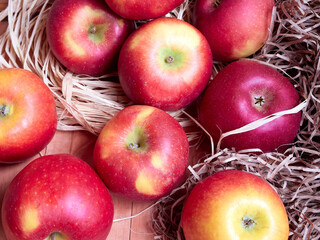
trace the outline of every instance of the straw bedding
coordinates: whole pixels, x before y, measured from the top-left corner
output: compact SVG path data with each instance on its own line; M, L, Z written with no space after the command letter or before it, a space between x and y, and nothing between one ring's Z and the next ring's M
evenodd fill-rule
M211 143L212 147L203 158L194 160L197 164L189 166L187 180L168 196L161 199L155 204L152 223L155 234L155 239L179 240L184 238L180 223L180 216L184 201L195 184L211 174L224 169L238 169L253 173L267 180L283 200L288 214L290 225L290 240L303 239L320 239L320 92L320 0L277 0L273 15L272 24L269 37L263 48L250 57L256 60L274 67L291 81L299 92L301 97L301 104L288 112L303 110L300 130L294 143L283 153L276 152L268 153L257 152L253 154L245 151L237 152L232 149L220 149L218 143ZM59 121L58 126L59 130L85 130L97 135L107 121L119 111L131 103L122 90L117 79L117 72L99 77L90 77L71 73L61 66L53 56L46 40L45 30L46 18L50 9L51 1L47 0L9 0L8 8L0 13L0 21L8 20L8 27L6 32L0 36L0 67L22 67L38 74L53 92L56 98ZM174 112L170 112L186 130L191 146L196 148L202 141L209 141L208 137L197 121L194 109L198 103L194 103L191 107ZM194 0L186 0L182 5L167 15L178 18L191 23ZM213 76L219 72L226 64L214 62L213 69ZM240 131L247 131L258 126L246 126ZM264 119L257 124L262 124L271 119ZM137 27L145 22L140 21L135 23Z

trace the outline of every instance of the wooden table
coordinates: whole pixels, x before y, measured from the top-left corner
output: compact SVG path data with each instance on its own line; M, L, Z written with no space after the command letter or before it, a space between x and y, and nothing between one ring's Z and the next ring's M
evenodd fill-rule
M97 138L86 131L72 132L66 132L58 131L48 146L40 153L44 155L47 154L68 153L72 154L90 163L91 163L93 147ZM151 226L151 209L136 217L130 219L114 222L110 233L107 239L110 240L149 240L154 239ZM114 219L116 220L132 216L138 213L152 204L152 202L145 203L128 201L116 196L112 195L114 203L115 211ZM35 156L35 157L23 163L11 165L6 165L0 164L0 207L1 205L5 190L11 181L18 172L32 160L40 156ZM0 11L4 9L7 5L7 0L0 0ZM6 240L1 223L0 221L0 240ZM0 34L6 29L6 23L1 22L0 25Z

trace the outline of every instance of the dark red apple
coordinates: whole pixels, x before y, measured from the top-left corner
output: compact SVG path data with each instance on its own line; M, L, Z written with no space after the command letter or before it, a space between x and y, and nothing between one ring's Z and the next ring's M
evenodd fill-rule
M75 73L96 76L102 75L116 69L116 64L121 46L133 29L133 25L131 21L124 19L112 12L103 0L55 0L51 8L48 16L46 33L50 48L57 59L67 68Z
M92 168L85 162L71 155L65 154L58 155L50 155L38 158L25 167L13 180L6 191L2 206L2 222L7 240L68 240L79 239L102 240L106 239L111 227L113 218L113 203L107 188Z
M167 194L177 186L182 178L188 163L189 146L187 136L183 129L177 121L167 113L154 107L143 105L135 105L125 108L112 118L105 126L101 132L96 143L94 151L94 167L109 189L114 192L122 196L132 200L148 201L155 200Z
M194 9L194 17L193 21L195 26L202 32L207 39L211 47L213 58L220 61L230 61L249 56L261 48L267 39L271 22L272 13L274 5L274 0L197 0Z
M0 69L0 163L13 163L23 161L35 155L43 149L51 140L56 132L57 122L57 115L55 101L53 94L43 81L35 74L27 70L16 68Z
M139 20L157 18L163 16L172 10L180 5L185 0L164 0L160 1L146 0L105 0L106 2L112 10L121 16L128 19Z
M262 63L251 60L239 60L228 65L220 71L210 84L205 92L199 108L199 121L212 136L216 145L222 133L237 129L257 120L278 112L291 109L299 104L299 94L295 88L289 80L273 68ZM246 132L228 136L221 141L221 147L231 148L233 147L237 150L253 148L259 148L265 152L270 152L283 145L289 144L293 142L299 129L301 116L301 112L282 116L253 130Z
M121 49L118 66L119 79L124 91L127 95L134 103L150 105L165 110L178 110L190 104L197 98L207 85L212 72L212 57L209 45L205 38L198 30L188 23L174 18L159 18L143 25L128 38Z

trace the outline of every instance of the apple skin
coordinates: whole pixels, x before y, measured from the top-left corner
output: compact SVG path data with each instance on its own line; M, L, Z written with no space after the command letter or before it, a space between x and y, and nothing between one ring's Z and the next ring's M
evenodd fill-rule
M186 134L181 126L175 119L165 112L154 107L143 105L134 105L125 108L112 118L104 127L97 140L94 150L94 167L110 191L130 200L143 201L150 201L155 200L170 193L180 182L188 165L189 145Z
M27 240L44 239L48 240L55 239L63 240L78 239L105 240L110 230L112 224L114 209L112 199L106 187L102 181L92 168L84 161L68 154L58 154L41 157L28 164L13 180L6 191L2 206L2 221L7 240ZM55 238L50 238L52 233L61 233Z
M218 73L206 90L200 103L199 112L199 121L212 136L215 143L217 144L221 134L241 127L254 121L272 114L285 110L289 110L299 104L299 95L297 91L288 79L271 67L261 63L251 60L239 60L229 64ZM222 148L234 148L238 150L254 148L259 148L264 152L270 152L281 146L282 149L286 148L284 145L292 143L297 135L300 126L301 112L283 116L279 118L250 131L229 136L223 139L221 143ZM265 101L260 104L258 99L262 96Z
M232 240L236 239L241 240L288 240L289 234L289 226L287 214L281 199L268 183L259 177L249 173L236 170L226 170L216 173L206 178L197 184L192 190L185 203L182 213L181 223L186 240ZM250 229L245 229L243 219L252 219L256 224Z
M47 20L46 31L48 42L53 53L60 63L73 72L79 74L84 74L94 76L99 76L115 70L120 48L125 40L134 28L133 22L122 18L111 11L103 0L55 0L52 6Z
M211 47L213 58L219 61L230 61L249 56L261 48L267 39L269 32L274 4L274 0L236 0L221 0L217 7L218 0L197 0L195 5L193 23L204 35L208 40Z
M164 18L153 20L143 25L137 30L131 34L124 44L121 50L118 65L119 80L124 91L129 98L136 104L150 105L166 111L178 110L188 105L196 99L204 89L208 82L212 72L212 57L210 47L204 36L195 28L189 23L173 18Z
M135 20L140 20L156 18L161 17L168 13L178 6L184 2L184 0L164 0L160 1L146 0L105 0L105 1L111 9L119 15L125 18Z
M25 161L26 159L35 155L43 149L51 140L56 132L57 122L57 116L54 96L50 90L38 76L30 71L18 68L9 68L0 70L0 133L0 163L13 163Z

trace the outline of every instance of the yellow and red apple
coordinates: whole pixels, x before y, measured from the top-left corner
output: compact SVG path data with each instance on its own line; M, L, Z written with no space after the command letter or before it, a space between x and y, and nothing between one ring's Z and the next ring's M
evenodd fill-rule
M97 140L94 151L94 167L110 191L132 200L148 201L155 200L171 192L180 182L183 176L188 163L189 146L186 134L178 122L174 118L164 111L151 106L141 105L135 105L124 108L105 125Z
M172 10L180 5L185 0L164 0L160 1L146 0L105 0L111 9L119 15L123 17L128 19L139 20L150 19L157 18L163 16Z
M203 35L195 28L190 24L184 21L173 18L158 18L143 25L137 30L131 34L125 42L120 52L118 67L119 78L122 88L129 98L136 104L143 104L150 105L165 110L178 110L190 104L199 96L206 86L212 73L212 57L209 44Z
M119 16L112 11L103 0L55 0L48 15L46 32L51 51L60 62L64 66L71 71L78 74L84 74L93 76L97 76L105 74L116 69L116 64L121 46L133 29L133 23Z
M0 163L13 163L23 161L41 151L51 140L56 132L57 122L57 116L54 96L50 90L38 76L30 71L18 68L0 69Z
M3 201L1 214L5 234L8 240L72 240L79 239L102 240L106 240L112 224L114 208L111 196L103 182L92 168L85 162L69 154L60 154L58 155L50 155L38 158L25 167L13 180L6 191Z
M257 176L250 173L234 170L226 170L214 174L206 178L197 184L192 190L185 203L182 213L182 227L186 240L284 240L288 240L289 234L289 226L287 214L281 198L279 196L268 183Z
M219 61L230 61L250 56L262 47L266 40L269 34L269 30L271 23L272 13L274 5L274 0L197 0L195 6L193 23L204 35L208 40L211 47L213 58Z

